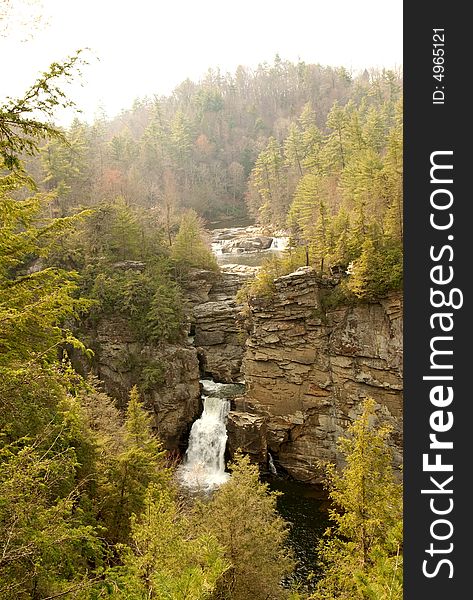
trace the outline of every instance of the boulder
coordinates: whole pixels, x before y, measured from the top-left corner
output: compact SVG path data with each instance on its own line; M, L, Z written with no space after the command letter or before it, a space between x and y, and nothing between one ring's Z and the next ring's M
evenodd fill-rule
M224 243L221 249L223 253L225 253L237 251L252 252L269 249L272 246L273 238L268 236L257 236L255 237L247 237L230 240Z
M231 411L228 416L227 423L228 445L228 450L231 456L239 450L250 455L251 459L255 462L262 463L266 463L267 459L266 434L266 420L264 417L244 412Z

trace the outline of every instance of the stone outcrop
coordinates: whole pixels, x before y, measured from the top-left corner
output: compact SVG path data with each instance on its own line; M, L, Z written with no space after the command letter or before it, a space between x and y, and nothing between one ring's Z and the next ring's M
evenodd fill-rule
M155 345L145 344L139 340L127 321L117 317L102 319L94 328L88 331L88 344L94 350L95 355L91 365L82 365L82 371L91 370L101 380L104 391L116 400L119 407L124 408L128 400L129 391L133 385L138 385L143 399L153 416L153 426L165 447L171 450L184 449L192 422L197 418L201 411L199 375L199 363L197 350L191 346L163 344Z
M82 336L95 354L90 364L78 356L73 357L77 367L83 373L92 372L101 380L103 389L115 400L120 408L126 408L129 391L133 385L138 385L143 399L153 416L153 425L166 448L173 450L185 450L191 425L202 411L199 378L210 374L217 381L228 383L241 379L241 366L244 350L244 342L238 322L240 312L234 299L238 290L248 278L254 276L254 268L235 265L235 273L231 265L224 267L221 273L199 269L192 270L188 275L184 288L188 311L188 340L183 332L183 339L175 344L149 344L139 339L130 322L118 316L103 317L96 323L89 323ZM141 269L142 263L124 261L114 266L121 269Z
M202 349L204 358L202 369L205 375L211 375L217 382L229 383L236 381L241 377L241 366L244 350L244 342L241 338L241 333L237 323L238 309L235 301L213 301L195 307L193 314L195 321L195 345Z
M241 449L251 456L251 458L254 462L265 463L267 459L267 446L266 442L267 430L267 420L264 416L248 413L250 412L231 411L228 416L227 422L228 448L230 455Z
M204 271L194 271L188 279L192 289L200 289L200 302L192 302L189 316L190 322L190 333L193 337L195 347L199 349L202 357L201 371L203 375L211 376L218 382L229 383L241 380L241 365L244 352L246 335L240 324L240 309L236 303L235 298L238 291L249 278L254 276L255 268L247 267L228 265L223 268L221 273L210 276Z
M240 238L240 239L226 241L222 246L221 249L223 253L231 252L235 251L240 252L252 252L269 249L272 245L273 239L272 237L260 235L262 236Z
M401 445L402 417L402 296L394 293L376 302L324 309L324 299L333 292L334 281L319 280L310 268L302 268L275 281L274 295L270 298L253 299L251 307L251 330L247 341L243 367L247 388L246 400L248 417L230 415L231 424L229 429L230 445L234 447L245 441L242 449L263 457L270 451L278 466L298 480L315 483L319 480L318 461L340 462L336 447L337 438L346 431L346 426L359 414L362 399L372 397L377 403L379 416L392 423L399 459ZM243 431L235 432L237 422Z

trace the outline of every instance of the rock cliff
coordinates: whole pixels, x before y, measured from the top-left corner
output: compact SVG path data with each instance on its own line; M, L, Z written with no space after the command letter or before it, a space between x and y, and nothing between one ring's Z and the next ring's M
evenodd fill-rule
M190 332L193 337L195 347L198 348L203 358L202 369L202 374L213 377L216 382L229 383L241 380L241 367L245 346L246 335L240 324L240 309L235 300L236 293L248 279L254 276L255 268L235 265L224 265L220 274L211 274L207 271L193 271L186 286L190 305L189 317L190 321ZM200 297L195 293L195 289L200 290Z
M184 331L181 342L174 344L150 344L139 339L130 322L117 316L104 316L96 322L86 325L82 335L90 348L94 350L94 360L87 365L82 357L75 356L76 365L81 372L93 372L101 380L104 390L117 401L118 407L126 407L129 391L133 385L138 385L145 404L154 416L153 425L165 447L171 450L185 450L191 425L201 412L202 404L199 378L208 374L218 381L228 383L240 380L245 340L238 327L239 309L235 301L235 295L246 280L253 275L255 269L236 266L235 270L223 268L222 273L195 269L190 272L184 284L184 290L187 303L188 335L187 340Z
M95 355L91 364L82 364L82 371L92 371L101 380L104 391L117 401L119 407L123 408L127 405L129 391L133 385L138 385L145 404L153 416L153 426L166 448L173 450L185 450L188 435L192 422L199 416L201 409L198 354L195 348L191 346L164 344L152 345L141 342L127 320L117 317L106 317L87 330L88 344L94 351Z
M402 425L402 299L401 294L393 294L376 302L325 308L327 298L333 290L333 282L320 280L310 268L303 268L276 280L274 294L269 298L256 298L251 301L250 330L243 362L243 371L247 386L246 396L229 416L229 445L247 450L259 461L270 451L277 465L298 480L314 483L319 481L320 470L317 466L319 460L339 461L335 442L359 412L362 399L370 396L377 402L379 415L392 423L399 460L400 456Z
M336 280L319 279L311 268L303 268L276 280L271 297L251 298L245 324L234 296L246 280L254 276L255 268L231 265L224 265L221 273L197 270L190 273L184 287L188 305L188 339L176 345L165 344L151 345L139 340L129 323L117 317L103 319L88 330L88 344L96 352L92 370L101 380L105 389L122 407L126 405L130 388L138 383L146 404L154 416L154 427L168 449L185 450L190 427L202 410L199 377L212 376L218 382L246 381L246 395L232 400L232 409L228 417L228 449L231 454L239 448L251 455L256 462L266 465L269 451L278 469L301 481L315 484L320 481L319 461L340 462L336 449L337 439L359 412L362 400L370 396L377 402L379 416L392 423L397 459L402 457L402 294L392 294L376 302L334 305L333 298Z

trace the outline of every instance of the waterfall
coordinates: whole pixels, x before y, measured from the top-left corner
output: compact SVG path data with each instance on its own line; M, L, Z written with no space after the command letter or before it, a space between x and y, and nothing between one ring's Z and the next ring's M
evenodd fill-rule
M270 250L277 251L282 251L286 249L288 247L289 243L289 237L273 237L273 239L272 243L270 247Z
M270 472L274 475L277 475L277 470L274 463L273 458L269 451L268 452L268 463Z
M184 463L177 471L177 475L180 482L184 487L206 491L219 486L229 478L229 474L225 472L225 464L224 457L227 438L226 425L226 420L230 407L230 401L217 397L211 397L203 396L204 404L203 412L200 418L194 422L191 429L188 446Z

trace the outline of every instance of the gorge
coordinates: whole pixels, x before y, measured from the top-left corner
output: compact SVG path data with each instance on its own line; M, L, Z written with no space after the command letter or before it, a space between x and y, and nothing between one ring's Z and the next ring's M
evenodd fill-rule
M138 99L113 118L100 111L93 123L77 118L64 128L54 121L61 111L75 105L67 90L88 63L82 50L42 71L19 98L12 86L0 109L1 218L0 287L0 597L9 600L126 598L260 600L402 598L402 485L401 478L402 432L403 118L401 73L383 69L354 74L349 69L280 59L228 73L210 70L199 83L187 78L169 94ZM117 83L133 92L134 82L124 74Z
M321 480L320 461L340 462L335 442L357 415L362 398L371 397L376 401L378 416L392 425L397 461L401 460L402 446L402 296L394 292L377 301L346 304L332 302L340 280L339 276L321 278L308 266L276 279L271 297L250 298L246 307L237 304L235 297L241 287L254 277L263 259L286 244L286 239L264 235L255 227L218 230L213 234L213 247L219 259L235 261L221 263L220 273L199 269L192 269L184 283L187 301L188 339L179 344L141 344L126 323L116 319L101 321L91 335L91 345L96 353L94 371L102 381L107 392L123 404L131 385L140 384L156 430L166 448L185 456L192 427L201 415L207 393L199 380L206 378L220 384L241 384L233 391L226 420L228 457L239 448L268 471L270 457L277 473L305 483L318 484ZM143 373L148 374L148 380L143 384ZM224 243L229 252L220 252Z

